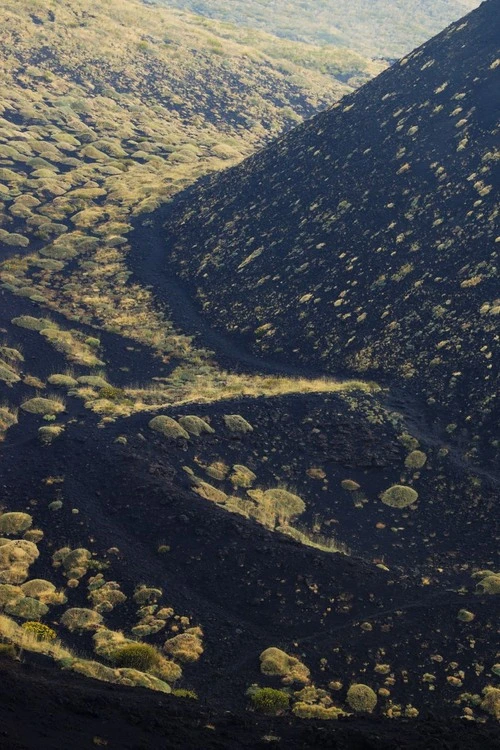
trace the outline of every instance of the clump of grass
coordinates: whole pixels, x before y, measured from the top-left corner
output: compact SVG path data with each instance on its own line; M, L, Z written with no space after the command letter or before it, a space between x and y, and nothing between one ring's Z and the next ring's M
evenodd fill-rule
M413 488L401 485L394 485L382 493L380 497L383 503L391 507L401 509L409 506L415 503L418 498L418 493Z
M405 460L405 464L406 468L413 470L418 470L422 468L425 464L427 460L427 455L423 451L419 450L414 450L409 453Z
M226 426L232 433L243 434L254 431L252 425L240 415L236 414L231 415L224 415L223 419Z
M267 687L264 688L258 688L250 692L250 700L254 709L261 713L274 716L284 712L290 708L290 697L285 691Z
M373 689L364 684L358 683L350 686L346 699L348 704L354 711L359 712L372 713L377 704L377 696Z
M63 400L58 397L45 398L43 397L36 397L26 401L21 404L21 409L29 413L39 415L45 415L58 414L65 411L65 404Z
M304 685L310 683L310 670L300 660L275 647L271 647L260 653L260 667L263 674L270 676L276 676L282 679L283 684L291 684L296 683Z
M186 415L180 417L178 421L182 428L188 432L198 437L205 433L214 433L215 431L205 420L194 415Z
M56 387L73 388L78 385L78 381L73 377L69 375L65 374L54 374L48 377L48 383Z
M99 613L93 610L85 608L71 608L66 610L61 618L61 623L72 632L80 632L94 630L102 624L103 618Z
M194 628L171 638L164 643L164 651L169 655L182 663L192 663L198 661L204 651L199 628Z
M111 662L117 667L124 667L134 669L145 672L157 666L160 660L160 656L156 648L150 644L142 643L129 643L117 649L110 655Z
M64 432L64 426L60 425L51 425L49 426L43 426L38 429L38 435L40 442L44 445L49 445L53 442Z
M0 515L0 534L12 535L16 535L20 534L28 529L32 526L33 520L32 516L23 512L8 512Z
M189 433L174 419L168 416L162 415L153 418L149 423L149 428L163 435L164 437L175 440L181 438L189 441Z
M27 315L23 315L18 317L13 318L11 322L20 327L30 330L39 332L45 329L53 328L57 329L57 325L49 319L43 318L37 318Z

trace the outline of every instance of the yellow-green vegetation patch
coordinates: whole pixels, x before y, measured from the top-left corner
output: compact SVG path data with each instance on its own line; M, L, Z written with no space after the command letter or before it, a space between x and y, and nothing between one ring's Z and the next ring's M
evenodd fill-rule
M11 322L20 327L30 330L39 332L45 329L48 329L52 327L57 328L57 325L49 319L35 317L26 315L24 315L13 318Z
M0 380L4 382L9 385L19 382L21 379L17 372L13 369L14 368L1 360L0 361Z
M148 671L158 665L160 661L160 654L154 646L144 643L129 643L118 648L110 654L110 659L116 667L123 667L138 670L144 672Z
M57 414L65 411L65 406L62 401L51 398L36 397L26 401L21 404L21 409L32 414L45 415Z
M418 498L418 493L413 488L401 485L394 485L382 493L380 497L383 503L391 507L401 509L409 506L415 503Z
M164 651L170 656L183 663L192 663L198 661L204 650L201 636L202 634L199 628L194 628L167 640L164 644Z
M223 419L226 426L232 433L243 434L254 431L252 425L240 415L236 414L230 415L224 415Z
M5 606L6 613L22 619L29 620L39 619L46 615L49 611L49 607L44 603L37 599L30 597L24 597L14 602L11 602Z
M40 442L44 445L49 445L53 443L64 431L64 426L60 425L49 425L47 426L43 426L38 429L38 435Z
M350 492L354 492L360 489L360 485L355 481L350 479L346 479L342 480L341 485L343 489Z
M290 705L290 696L284 691L268 687L263 688L257 688L249 690L249 695L253 708L259 712L270 715L277 715L287 710Z
M247 467L243 465L237 464L233 465L229 480L235 487L246 488L250 488L257 478L257 475Z
M474 578L480 579L476 585L476 592L480 594L489 594L491 595L500 594L500 574L492 571L480 571L474 575Z
M177 439L181 438L189 440L189 433L173 418L165 415L161 415L153 418L149 423L149 428L170 439Z
M0 515L0 534L11 535L19 535L31 527L33 522L32 516L23 512L7 512Z
M0 346L0 357L2 357L13 362L23 362L25 358L19 350L15 348L4 346Z
M9 406L0 406L0 442L5 438L5 434L9 428L16 424L18 420L18 410Z
M277 647L269 647L260 654L260 668L263 675L280 677L283 684L289 685L296 683L306 685L310 682L310 670L297 658L289 655Z
M78 632L94 630L102 624L103 620L102 615L94 610L85 608L68 608L61 617L61 623L72 632Z
M78 580L85 576L92 562L92 555L90 551L85 548L77 548L72 550L68 547L57 550L53 555L52 559L54 567L63 566L65 576L69 579Z
M47 339L56 350L63 353L69 361L81 365L91 367L101 366L105 363L97 357L92 347L87 344L70 331L65 331L54 327L40 330L40 335Z
M32 564L39 556L39 552L37 546L33 543L26 540L12 540L0 546L0 583L4 583L16 585L23 583L28 577L29 568Z
M73 377L69 375L63 374L54 374L48 377L48 383L54 386L68 388L72 388L78 386L78 381Z
M421 469L425 464L427 460L427 455L423 451L419 450L414 450L410 453L409 453L405 460L405 466L410 469L415 470Z
M377 704L377 695L371 687L361 683L357 683L350 686L346 698L348 704L354 711L359 712L372 713Z
M475 618L475 614L465 609L460 609L457 615L457 619L463 622L467 623L472 622Z
M213 428L203 419L194 415L186 415L180 417L178 421L182 428L189 433L199 437L204 433L210 434L215 432Z
M211 477L220 481L224 481L226 478L229 471L229 467L222 461L215 461L205 468L205 472Z

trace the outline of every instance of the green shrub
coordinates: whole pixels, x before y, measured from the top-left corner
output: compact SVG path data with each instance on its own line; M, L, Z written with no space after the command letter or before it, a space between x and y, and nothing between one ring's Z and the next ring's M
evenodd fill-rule
M427 455L422 451L418 450L414 450L410 453L409 453L405 460L405 466L410 469L415 470L421 469L425 464L427 460Z
M66 410L64 404L57 400L39 397L34 398L26 401L20 406L25 411L34 414L46 415L49 414L57 414Z
M230 431L234 433L238 433L242 434L253 431L252 425L248 422L240 415L224 415L223 419L226 426Z
M115 667L130 668L145 672L155 667L160 662L160 656L156 648L150 644L142 643L130 643L116 649L111 653L110 658Z
M260 656L260 665L262 673L269 676L279 676L285 684L290 684L294 682L304 685L309 683L310 671L300 660L275 647L270 647L262 652Z
M49 320L43 318L39 319L32 316L24 315L12 319L12 323L18 326L29 330L38 331L52 327L57 329L57 325Z
M23 533L32 526L33 519L31 515L21 512L7 512L0 516L0 534L10 535Z
M49 445L61 435L64 431L64 426L60 425L54 425L52 426L43 426L38 429L38 435L40 442L44 445Z
M489 594L491 595L500 594L500 573L491 573L482 578L476 585L476 592L480 594Z
M48 379L49 384L56 386L68 388L73 388L78 385L78 381L71 376L63 374L52 374Z
M380 496L383 503L394 508L404 508L415 503L418 498L418 493L413 489L409 487L400 485L394 485L384 492Z
M463 622L467 623L473 621L475 618L475 614L465 609L460 609L457 615L457 619Z
M377 695L369 686L362 684L353 684L349 689L347 695L347 702L352 709L357 712L364 712L371 713L374 709L377 703Z
M250 488L257 478L256 474L247 467L243 465L234 465L232 468L232 472L228 479L235 487Z
M215 433L214 429L202 418L192 415L187 415L179 418L179 423L184 430L196 436L199 436L204 433Z
M168 438L173 439L183 438L189 441L189 433L174 419L168 416L161 415L152 419L149 423L150 428Z
M360 489L360 485L356 482L354 480L346 479L341 481L341 485L343 489L350 492L354 492Z
M204 650L200 636L196 633L185 632L171 638L164 643L164 649L167 654L183 663L192 663L198 661Z
M290 702L290 698L288 694L281 690L266 687L260 688L252 692L250 698L253 707L258 711L267 714L276 715L285 711L289 708Z
M36 640L41 641L50 641L56 639L56 633L53 629L46 625L42 623L35 621L27 621L22 624L22 629L36 637Z
M79 632L88 630L92 630L101 625L103 619L101 615L93 610L84 608L70 608L65 612L61 618L61 623L72 632Z
M49 610L48 606L39 600L32 597L23 597L23 598L6 605L5 610L8 614L27 620L34 620L39 619L47 614Z

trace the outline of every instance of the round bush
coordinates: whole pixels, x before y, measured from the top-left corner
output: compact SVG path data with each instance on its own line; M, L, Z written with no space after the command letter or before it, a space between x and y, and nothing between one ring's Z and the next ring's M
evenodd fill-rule
M405 460L405 466L410 469L415 470L421 469L425 464L427 460L427 455L422 451L418 450L414 450L410 453L409 453Z
M418 498L418 493L413 489L409 487L401 485L394 485L381 494L381 499L384 504L394 508L404 508L415 503Z
M50 641L56 639L56 633L53 629L46 625L42 623L34 621L28 621L23 623L22 628L27 632L35 636L38 641Z
M173 439L183 438L189 441L189 433L174 419L168 416L161 415L152 419L149 423L150 428L168 438Z
M26 513L18 512L8 512L0 516L0 534L12 535L22 533L31 527L33 521L32 516Z
M129 668L138 670L144 672L156 666L160 660L160 656L155 647L149 644L141 643L137 643L131 644L129 643L115 650L110 657L113 664L117 667Z
M354 711L371 713L374 709L377 703L377 695L369 686L362 684L353 684L349 689L347 695L347 702Z
M281 690L266 687L255 690L251 695L251 701L254 708L260 712L273 715L286 711L289 707L290 701L288 694Z

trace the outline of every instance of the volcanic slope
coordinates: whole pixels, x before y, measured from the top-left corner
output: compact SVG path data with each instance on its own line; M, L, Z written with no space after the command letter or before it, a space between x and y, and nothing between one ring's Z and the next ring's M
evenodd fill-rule
M500 11L499 0L490 0L353 94L235 168L188 191L171 206L164 229L168 257L198 295L200 306L215 326L236 336L255 352L301 363L329 373L343 371L396 383L426 401L443 434L462 445L469 459L493 451L496 329L499 309L495 259L495 182L498 177L498 98Z

